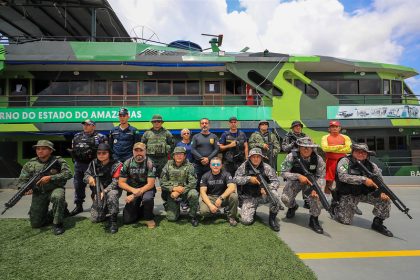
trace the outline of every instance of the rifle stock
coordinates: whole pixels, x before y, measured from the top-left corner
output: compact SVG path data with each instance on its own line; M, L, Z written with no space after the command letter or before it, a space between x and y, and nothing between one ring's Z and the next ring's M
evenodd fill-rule
M309 180L312 184L312 188L317 194L319 198L322 205L326 211L328 211L331 217L334 218L330 205L325 195L322 190L313 174L308 171L302 161L300 157L296 155L295 158L296 158L304 173L303 175L309 179Z
M100 180L99 178L103 175L101 174L97 174L96 169L95 162L93 159L92 163L93 167L93 171L95 180L95 187L96 195L95 199L96 205L97 210L100 215L104 215L105 214L104 212L106 205L106 195L104 191L103 187L100 182ZM100 194L103 193L103 197L101 200Z
M407 208L403 202L399 199L383 181L380 177L380 176L376 175L371 172L358 160L356 162L357 164L363 171L367 176L368 178L372 179L374 183L378 186L378 191L381 193L385 193L391 200L396 207L405 214L412 220L412 216L407 212L409 212L409 208Z
M47 165L45 165L43 169L37 173L26 183L21 187L18 191L9 201L5 203L5 208L2 212L1 215L3 215L9 208L13 207L16 203L20 201L20 200L25 194L27 192L32 189L36 189L36 182L40 180L45 174L45 173L49 171L58 160L58 158L55 158L52 162Z

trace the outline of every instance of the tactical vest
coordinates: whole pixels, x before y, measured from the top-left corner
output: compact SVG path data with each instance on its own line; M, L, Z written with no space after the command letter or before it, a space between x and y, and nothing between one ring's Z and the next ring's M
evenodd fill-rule
M116 170L115 169L119 166L114 164L118 161L112 160L110 160L107 165L102 165L97 158L96 160L95 158L95 171L97 175L98 175L103 186L105 189L112 182L112 178L113 174Z
M133 157L129 159L123 164L128 164L128 174L127 183L131 186L135 188L139 188L146 184L149 170L153 168L153 164L151 160L147 157L143 162L139 163L136 162Z
M179 186L184 186L188 185L188 162L184 162L181 166L177 167L174 161L175 160L169 160L168 163L168 168L164 175L167 180Z
M310 158L309 162L305 160L302 159L299 152L292 152L293 156L293 165L290 172L293 173L297 173L302 175L305 173L304 172L299 163L297 160L297 157L300 157L303 164L308 171L314 175L316 175L317 168L318 164L318 157L316 153L312 152Z
M170 151L170 145L167 145L166 138L166 129L162 129L158 131L152 130L150 130L145 133L145 137L147 140L147 155L158 156L166 156Z
M234 162L243 162L245 159L244 144L246 140L246 137L244 133L239 131L237 133L237 137L233 137L235 136L230 131L226 132L225 131L226 137L226 144L230 144L232 142L236 141L237 145L233 148L229 148L229 149L225 151L223 157L225 161L229 163Z
M242 193L249 196L256 197L261 196L261 192L260 191L261 187L251 184L248 183L242 186ZM265 173L264 167L264 163L262 161L259 166L256 168L261 174L264 179L268 182L270 181L268 177ZM256 175L252 169L250 168L249 164L251 164L250 162L246 162L245 169L245 174L248 176L254 176Z
M80 133L76 134L73 140L73 156L75 161L83 162L84 163L88 163L94 159L96 154L96 150L100 142L99 136L96 132L90 135L88 135L82 132L83 133Z
M135 127L129 126L125 129L121 130L119 126L115 126L110 132L110 145L112 145L113 152L117 159L123 161L131 157L132 155L132 148L136 141L136 135L137 131Z
M364 184L356 185L343 182L338 180L338 174L336 174L336 184L338 191L340 195L366 195L371 192L375 191L375 189L370 187L366 187ZM349 175L366 176L364 173L353 159L351 155L349 156L345 157L349 159L348 173ZM373 166L372 164L368 159L361 163L371 172L373 172Z

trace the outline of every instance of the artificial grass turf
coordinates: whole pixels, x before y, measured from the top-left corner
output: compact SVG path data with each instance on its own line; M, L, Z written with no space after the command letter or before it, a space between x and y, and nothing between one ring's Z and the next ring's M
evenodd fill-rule
M40 229L31 229L26 219L0 219L0 279L171 279L316 279L314 273L295 256L288 246L284 244L270 228L260 222L248 227L242 225L232 228L222 218L203 223L194 229L185 219L177 223L169 223L161 217L157 217L159 225L156 229L148 229L142 223L120 227L119 232L113 235L105 232L103 224L92 224L88 219L73 217L65 221L66 231L62 236L53 236L50 226Z

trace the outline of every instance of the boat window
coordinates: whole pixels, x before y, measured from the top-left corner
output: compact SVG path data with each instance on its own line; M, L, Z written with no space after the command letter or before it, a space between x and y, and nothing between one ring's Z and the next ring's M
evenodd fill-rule
M339 94L358 94L358 81L356 80L340 80L339 83Z
M205 81L205 93L213 94L220 93L221 93L221 81Z
M362 94L378 94L380 93L380 89L381 81L378 79L374 80L368 79L362 79L364 80L359 80L359 93Z
M157 94L157 81L155 80L145 80L143 83L143 93L146 95L152 95Z
M309 85L306 85L306 90L305 94L312 98L318 96L319 93L318 90L311 85L307 84Z
M401 81L393 80L392 83L392 94L395 95L401 95L402 93L402 85Z
M410 89L406 83L403 83L403 94L406 95L414 95L413 91Z
M407 149L406 138L405 136L390 136L389 139L389 149L392 150L405 150Z
M55 82L51 82L50 88L51 92L50 93L54 95L68 95L69 93L69 85L67 81L53 81Z
M107 95L107 81L105 80L96 80L94 81L93 82L92 91L92 95Z
M390 94L390 80L383 80L383 94L386 95Z
M302 93L305 93L305 83L300 80L296 79L294 81L294 85L299 89L300 89Z
M161 95L170 95L171 93L171 81L167 80L158 80L158 94Z
M121 81L112 81L112 88L111 86L112 91L112 95L123 95L123 82Z
M382 137L376 137L376 150L379 151L385 150L385 139Z
M127 81L126 84L126 94L129 95L137 95L138 93L138 82L136 81Z
M173 95L185 95L186 91L186 85L185 81L173 81L173 86L172 91L173 89Z
M322 80L317 80L316 83L324 89L331 94L337 94L337 81L331 80L326 80L320 81Z
M89 81L70 81L69 84L70 90L70 94L73 95L89 95Z
M245 94L245 87L243 81L239 80L227 80L225 81L226 89L226 94L229 95L238 95Z
M258 86L263 88L264 90L268 91L272 89L273 88L273 84L259 73L253 70L252 70L248 72L248 78Z
M200 93L200 85L199 81L187 81L187 94L190 95L199 95Z
M6 83L5 79L0 79L0 96L3 95L7 94L6 93L5 91L6 89L5 87Z

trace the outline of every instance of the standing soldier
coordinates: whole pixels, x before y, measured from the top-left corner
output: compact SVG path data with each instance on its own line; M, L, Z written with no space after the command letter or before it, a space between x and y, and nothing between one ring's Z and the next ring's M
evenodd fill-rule
M109 134L109 144L110 144L114 159L123 162L132 157L133 153L132 151L134 144L140 141L139 131L128 123L129 117L129 111L125 108L121 108L118 113L119 115L119 120L120 124L112 129Z
M242 186L243 195L243 202L240 215L242 224L249 225L253 223L256 210L261 203L269 203L269 200L266 191L261 187L261 183L257 178L255 173L250 165L259 171L259 172L268 183L268 187L276 200L279 201L279 196L277 192L280 183L274 169L266 163L262 162L263 156L260 148L254 148L250 150L248 160L241 165L236 172L234 180L238 186ZM278 206L274 203L270 201L269 211L269 224L272 230L279 231L280 227L276 219L277 214L279 210Z
M92 222L103 222L107 213L110 213L110 232L113 234L118 231L117 221L117 217L119 210L119 199L121 195L121 190L118 186L118 180L122 166L120 162L113 159L110 147L107 143L102 143L98 146L97 153L97 157L89 165L84 177L84 182L89 185L91 189L95 194L100 196L101 201L105 195L104 204L107 206L103 209L99 209L100 205L97 205L95 198L91 210L91 218ZM100 193L96 193L96 181L97 179L104 190Z
M24 184L36 174L40 172L46 166L56 159L59 159L48 172L48 175L43 176L36 184L36 187L24 194L32 196L32 200L29 213L31 227L38 228L48 225L52 220L53 226L53 234L58 235L63 234L65 230L63 226L64 212L66 207L65 196L65 191L64 187L66 183L72 176L70 169L65 160L60 157L51 155L55 150L52 142L45 140L40 140L33 147L36 151L37 157L30 159L23 167L19 179L19 184ZM49 203L52 203L52 209L48 212Z
M297 160L299 158L309 172L316 178L319 185L323 185L325 173L325 164L322 158L314 152L314 149L318 147L309 137L304 137L297 140L296 143L298 147L298 150L293 150L287 156L283 162L281 168L281 176L287 181L281 197L283 203L289 208L287 212L286 217L289 219L293 218L298 207L295 198L300 191L306 193L309 205L310 218L309 225L315 232L322 234L323 230L318 221L318 217L321 211L321 204L316 191L311 188L312 183L310 181L304 174L304 172Z
M223 163L225 170L231 174L231 176L234 176L236 171L241 164L247 159L248 151L248 145L247 138L244 132L238 130L238 122L237 118L233 116L229 120L229 124L230 130L223 132L219 141L220 150L223 154Z
M200 121L201 132L193 136L192 141L191 150L193 157L193 161L197 178L197 182L196 189L199 190L199 185L202 175L210 170L210 160L218 154L219 148L218 143L217 145L218 140L217 136L209 131L210 125L210 121L206 118L202 118Z
M365 143L352 144L352 150L351 154L339 160L337 166L336 189L339 198L338 205L332 208L336 218L340 223L347 224L351 224L358 203L361 202L372 204L374 207L372 212L375 217L371 226L372 229L388 237L392 237L394 235L382 224L385 219L389 218L391 206L390 198L385 193L378 193L375 191L378 187L364 172L355 161L360 161L371 173L382 178L381 171L376 164L369 160L369 155L373 153Z
M70 214L72 216L76 215L83 211L83 203L86 196L85 191L86 186L84 182L83 183L84 174L87 169L89 164L95 157L98 145L101 143L106 143L107 141L106 137L102 134L95 131L96 127L96 123L92 120L88 119L82 122L83 127L83 131L76 134L72 141L72 148L71 153L74 160L74 186L75 190L74 199L75 207Z
M283 151L287 153L293 152L291 151L296 149L297 151L298 147L296 143L299 138L307 137L306 136L306 134L302 132L303 126L302 122L298 120L292 122L291 127L290 126L291 130L286 134L281 146ZM304 201L304 208L308 209L310 208L309 206L308 199L304 192L302 190L302 197Z
M167 217L168 221L177 221L180 214L180 202L187 202L189 205L189 215L191 219L191 223L195 228L199 223L197 218L198 200L198 193L196 189L196 178L193 165L186 159L186 149L183 147L175 147L173 155L173 160L169 160L164 167L162 171L161 182L162 189L168 193L167 208Z
M123 211L123 218L124 224L129 224L137 222L142 217L144 217L148 228L155 228L156 224L154 220L153 207L154 209L155 183L155 168L152 161L146 155L146 144L137 141L133 148L133 157L126 160L123 164L118 182L120 188L127 191L126 204Z
M249 149L258 148L262 151L265 163L271 164L273 168L275 168L277 156L280 151L280 143L275 134L269 131L269 123L265 120L261 120L258 125L259 131L254 132L249 139Z

